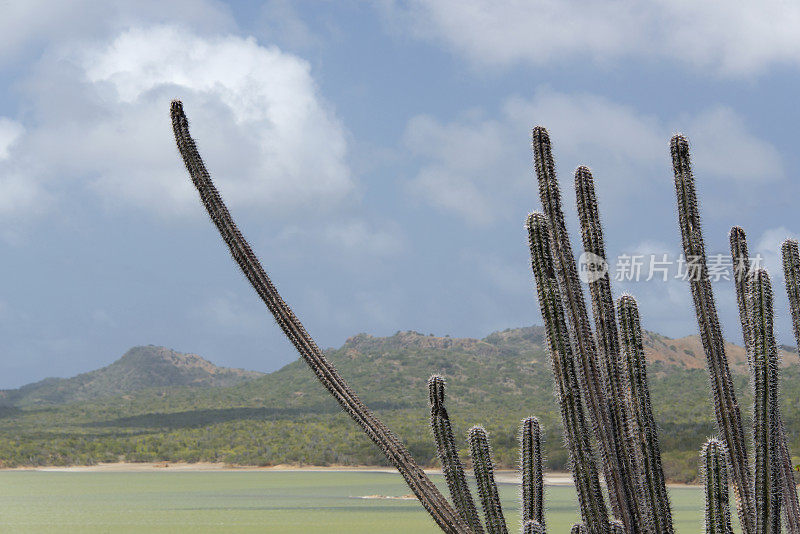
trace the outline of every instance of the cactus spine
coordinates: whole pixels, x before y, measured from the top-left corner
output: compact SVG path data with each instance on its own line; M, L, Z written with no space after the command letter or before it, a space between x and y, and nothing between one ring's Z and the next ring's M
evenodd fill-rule
M736 291L744 342L751 374L753 373L752 360L753 343L752 330L748 308L748 283L750 276L750 263L745 232L741 227L735 226L730 231L731 254L733 261L735 276L734 280ZM776 423L779 431L778 438L780 470L781 496L787 532L791 534L800 534L800 510L794 477L794 470L788 446L783 419L779 408L776 413ZM791 245L786 241L782 246L785 272L787 256L791 256ZM789 279L787 274L787 285Z
M779 429L777 423L778 361L777 350L773 332L773 299L770 280L765 270L759 268L752 275L749 287L749 313L753 338L753 388L754 392L753 425L753 441L755 457L755 478L754 489L756 508L756 530L758 534L780 534L780 468L778 440Z
M541 446L541 432L539 420L534 417L528 417L522 421L520 432L520 455L522 516L523 525L534 521L544 534L545 530L543 499L543 470Z
M787 239L781 246L785 284L791 312L794 334L798 347L800 347L800 253L798 253L798 242L792 239Z
M619 320L625 382L632 441L636 446L635 455L640 473L643 496L651 531L660 534L672 534L674 530L672 523L670 504L663 472L657 429L652 410L646 374L646 363L637 303L633 296L625 295L618 300L617 308Z
M701 454L701 473L704 479L705 495L705 534L732 534L729 505L728 486L727 452L722 442L715 438L711 438L704 444Z
M361 401L326 358L291 309L283 300L233 220L210 176L189 133L188 123L181 101L175 100L171 104L171 115L174 134L178 148L193 182L209 215L229 249L231 254L262 300L267 306L278 324L320 381L343 408L383 452L387 458L403 476L410 488L443 531L455 534L469 533L469 528L450 505L415 461L402 443Z
M570 454L571 466L581 509L581 515L591 534L608 534L608 515L600 486L596 463L590 440L590 431L585 420L578 377L560 294L557 283L549 236L547 218L541 213L531 213L527 221L532 268L535 278L539 303L545 327L549 353L554 374L564 430L564 438Z
M706 356L718 428L727 447L740 520L745 534L755 534L755 510L744 430L730 372L725 354L724 343L718 318L711 285L708 276L698 205L690 160L688 140L680 134L671 139L671 150L678 205L679 222L685 259L696 271L689 277L700 334Z
M607 388L600 375L596 348L592 334L575 262L561 207L561 200L548 133L543 127L537 126L532 134L535 168L538 180L540 197L551 237L552 257L555 263L558 288L571 326L571 339L575 344L581 391L592 422L593 431L598 441L612 507L614 514L622 520L630 534L639 532L639 526L636 521L636 504L629 475L624 456L625 450L620 441L622 434L616 418L612 416L606 393ZM587 521L587 528L596 528Z
M445 381L443 377L438 375L432 375L428 382L431 411L431 426L437 448L438 455L451 497L452 502L464 521L469 525L474 534L480 534L484 532L468 485L463 467L458 455L458 449L456 445L448 413L445 407Z
M508 532L504 518L494 474L493 461L491 455L491 449L486 431L482 426L473 426L468 433L471 455L480 499L483 506L486 529L489 534L507 534Z

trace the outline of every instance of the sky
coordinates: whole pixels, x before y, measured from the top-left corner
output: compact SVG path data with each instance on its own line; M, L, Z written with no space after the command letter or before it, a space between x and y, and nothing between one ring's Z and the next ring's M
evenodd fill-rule
M217 364L270 372L298 357L231 259L202 207L174 145L169 117L170 99L181 98L205 162L241 228L284 297L321 347L338 347L360 331L383 337L402 330L479 339L497 330L541 323L530 267L524 222L528 212L541 209L532 164L530 130L538 124L549 128L573 247L580 252L572 179L577 165L589 165L595 178L616 296L628 291L639 299L643 327L675 338L697 333L688 284L672 266L666 282L659 274L648 281L649 258L676 260L681 249L668 140L678 131L689 137L709 256L729 254L727 233L734 223L746 228L752 255L760 255L774 280L778 341L794 345L778 251L781 241L798 235L799 166L800 6L787 2L657 0L649 3L535 0L231 1L0 1L0 364L0 388L12 388L50 376L70 376L109 364L134 345L154 344L196 353ZM733 283L723 278L713 284L726 338L741 343ZM635 256L645 260L639 282L618 267Z

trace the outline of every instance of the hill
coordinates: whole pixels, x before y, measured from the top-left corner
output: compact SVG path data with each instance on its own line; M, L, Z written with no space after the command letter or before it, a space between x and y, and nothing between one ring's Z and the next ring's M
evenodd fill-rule
M162 347L150 345L131 348L119 359L105 367L69 378L49 378L12 390L2 391L2 398L8 403L19 406L51 404L61 404L127 394L153 387L187 386L206 387L225 387L263 375L259 372L219 367L195 354L186 354Z
M247 465L293 464L384 464L381 454L340 409L300 359L275 372L218 388L156 383L129 393L58 404L20 402L0 413L0 462L6 465L81 464L105 461L221 461ZM542 328L534 326L493 333L482 339L440 337L404 331L384 338L361 334L349 338L342 347L325 353L360 396L403 439L421 464L436 465L435 452L429 431L426 380L433 373L443 374L448 380L449 410L457 435L464 435L468 427L479 422L489 429L497 463L508 468L517 464L516 437L519 419L529 415L539 416L545 429L545 451L550 469L563 469L567 465L558 406L553 395L553 381ZM645 337L652 397L668 477L674 480L690 481L697 477L697 450L714 428L703 350L696 336L674 339L648 332ZM800 368L796 352L784 352L781 393L791 449L800 453ZM744 418L749 420L751 398L744 350L732 344L727 347Z

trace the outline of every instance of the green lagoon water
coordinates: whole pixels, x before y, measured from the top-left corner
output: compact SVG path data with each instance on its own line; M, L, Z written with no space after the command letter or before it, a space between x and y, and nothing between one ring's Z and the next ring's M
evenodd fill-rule
M363 472L290 472L268 471L216 472L82 472L0 471L0 531L26 533L223 533L343 533L435 533L439 531L416 501L358 498L370 495L402 496L410 492L398 474ZM702 527L703 494L699 488L673 488L671 492L678 533L696 534ZM548 486L546 490L548 532L565 533L577 518L575 494L571 487ZM514 533L519 520L517 485L501 484L501 495L505 512ZM441 477L434 477L435 482L444 490Z

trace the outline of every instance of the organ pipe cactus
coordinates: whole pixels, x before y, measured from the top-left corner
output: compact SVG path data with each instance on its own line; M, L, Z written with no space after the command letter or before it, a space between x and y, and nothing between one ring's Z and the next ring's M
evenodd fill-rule
M700 334L706 357L718 429L728 449L731 474L741 523L745 534L755 534L755 506L752 489L752 481L741 415L725 353L724 343L718 318L713 293L706 266L706 257L694 180L690 160L688 140L683 135L675 135L670 143L678 205L679 223L685 260L692 269L689 275L690 283Z
M494 467L487 432L482 426L474 426L468 431L469 442L474 471L481 503L484 511L486 529L489 534L507 534L508 530L505 521L494 474Z
M589 286L595 325L598 342L605 399L609 416L616 430L611 433L612 440L611 445L616 452L617 466L621 471L617 480L631 505L627 513L623 513L621 517L629 520L629 532L643 531L642 526L648 524L646 507L637 505L635 496L641 493L635 462L637 456L634 442L630 437L629 423L630 415L625 412L624 396L619 394L623 390L619 366L620 344L608 272L603 234L592 174L586 166L579 166L575 173L575 187L578 215L581 226L581 233L587 264L594 263L598 267L605 266L605 270L588 272L586 277Z
M520 432L520 460L522 519L523 523L535 522L544 533L545 523L544 519L543 470L541 444L541 430L539 421L534 417L528 417L522 421Z
M670 534L674 532L671 515L670 503L663 471L656 424L653 415L646 373L646 363L637 303L631 295L624 295L618 300L617 309L619 320L623 360L621 366L624 370L625 397L628 404L627 410L631 435L631 441L634 445L634 456L637 461L644 506L650 530L656 533Z
M546 534L545 527L540 523L536 521L526 521L523 525L522 534Z
M754 490L756 506L756 533L761 534L780 534L780 467L778 439L780 430L777 423L778 399L778 357L773 331L772 289L769 277L764 269L758 269L753 274L749 284L748 309L753 339L753 352L752 356L754 404L753 413L753 446L755 457L755 475Z
M748 309L748 286L751 270L745 231L741 227L735 226L730 231L731 254L734 267L734 278L745 349L751 374L753 373L752 360L753 345L751 319ZM794 476L794 472L783 421L779 408L775 413L778 430L777 443L779 451L781 495L783 510L787 531L791 534L800 533L800 509ZM785 273L787 267L787 259L791 257L791 240L787 240L782 246ZM792 274L786 274L787 288L791 285L789 281Z
M437 448L437 452L449 490L453 504L463 519L470 527L474 534L480 534L484 532L469 488L463 466L458 456L458 452L448 414L445 405L445 381L443 377L438 375L432 375L428 381L431 410L431 426Z
M711 438L705 443L701 452L701 463L700 470L704 480L705 494L705 534L732 534L729 505L728 484L727 452L723 443L715 438Z
M608 534L608 514L600 486L595 456L591 446L589 426L585 420L575 360L572 350L560 293L558 288L550 243L547 218L544 214L535 212L529 215L527 223L532 267L535 277L538 297L546 332L547 344L556 384L556 392L560 406L565 440L570 456L570 462L578 496L581 514L588 531L594 534Z
M544 213L531 213L527 223L531 260L564 429L582 521L571 528L573 534L600 534L673 533L673 528L647 383L641 327L635 299L624 295L614 307L608 274L603 273L588 280L597 337L593 336L564 219L549 136L541 126L533 130L534 161ZM695 271L690 283L710 376L718 427L722 440L709 439L702 452L702 469L706 485L706 532L718 534L732 533L727 502L728 472L733 483L744 534L779 534L782 502L789 532L798 533L797 495L790 470L789 455L778 405L778 356L773 329L772 291L767 273L759 270L735 280L740 317L753 379L755 476L751 478L743 429L705 262L705 252L686 138L675 136L671 145L684 254ZM430 380L431 428L454 507L441 494L411 456L400 440L365 406L322 353L272 283L233 220L211 180L190 133L181 102L173 101L171 109L173 129L179 151L204 205L231 254L286 335L327 390L396 467L429 514L444 532L456 534L508 533L497 489L488 435L482 426L471 427L467 439L486 524L482 525L461 463L445 403L445 381L435 374ZM540 427L536 418L526 418L520 428L520 466L523 534L545 533ZM606 257L592 175L587 167L579 167L574 178L585 253L602 262ZM800 345L800 260L795 242L783 246L784 265L796 336ZM733 262L750 267L744 231L734 227L730 235ZM614 518L610 518L602 490L592 436L596 439Z
M630 534L639 532L640 525L637 519L637 506L635 500L635 491L622 439L624 433L614 412L616 403L610 403L607 392L611 390L607 375L602 376L596 347L591 330L575 261L561 208L561 197L557 180L549 136L543 127L535 127L532 134L535 169L539 186L539 192L549 232L558 289L570 324L570 338L574 344L581 391L597 439L614 515L621 519ZM591 530L594 526L587 522L586 526ZM613 303L610 312L613 317Z
M400 472L415 495L444 532L459 534L471 532L469 527L452 507L416 462L401 441L363 403L323 354L291 309L284 301L262 267L258 259L236 225L208 173L189 131L189 126L180 101L174 100L171 105L171 115L174 134L178 148L193 182L209 215L229 249L231 254L278 324L320 381L340 405L382 451L386 457Z

